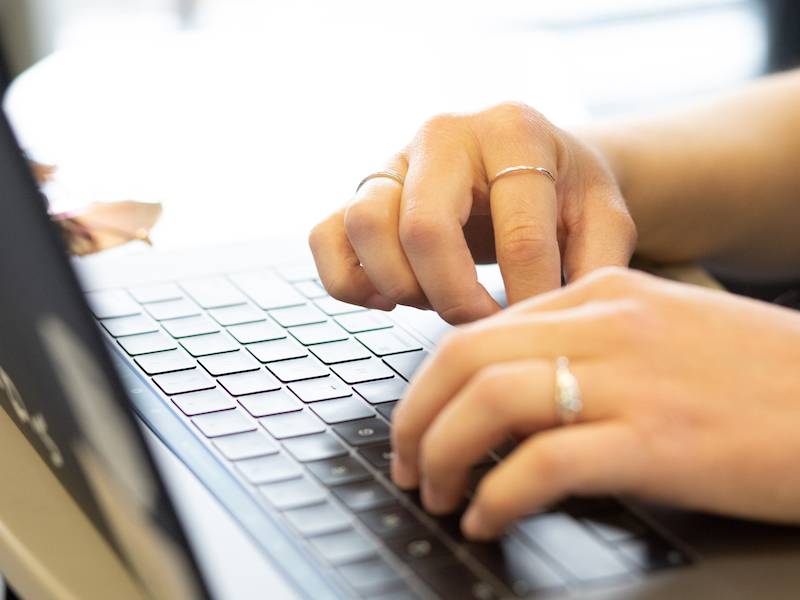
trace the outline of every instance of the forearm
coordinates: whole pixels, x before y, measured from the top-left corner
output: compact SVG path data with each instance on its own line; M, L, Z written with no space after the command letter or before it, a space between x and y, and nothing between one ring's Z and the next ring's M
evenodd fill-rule
M614 170L639 231L638 253L644 257L663 262L706 259L741 272L755 271L768 276L780 277L800 274L800 70L780 76L765 79L734 94L691 110L662 117L599 125L579 134L600 149Z

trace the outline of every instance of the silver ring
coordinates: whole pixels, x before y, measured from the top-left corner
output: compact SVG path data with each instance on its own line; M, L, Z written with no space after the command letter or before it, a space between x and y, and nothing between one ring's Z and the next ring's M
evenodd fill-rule
M363 185L372 179L381 178L386 178L394 180L402 186L404 183L404 178L402 174L397 171L390 169L375 172L368 175L361 180L356 189L356 195Z
M498 179L510 175L521 173L528 173L530 172L542 174L551 180L551 182L556 183L556 179L553 173L547 168L539 166L519 165L505 168L500 171L490 180L488 185L490 189Z
M569 358L562 356L556 359L555 369L556 399L557 411L562 424L570 424L575 422L578 418L583 408L582 396L579 383L569 368Z

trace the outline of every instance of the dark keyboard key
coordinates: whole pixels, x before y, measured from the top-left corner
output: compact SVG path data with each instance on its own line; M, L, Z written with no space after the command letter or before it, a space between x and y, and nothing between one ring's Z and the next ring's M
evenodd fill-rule
M295 412L271 416L260 419L260 423L264 426L271 435L277 439L282 439L322 432L325 428L314 416L306 412Z
M303 476L298 478L261 486L259 490L276 509L283 510L316 504L325 500L327 494L318 484Z
M329 375L329 370L314 359L306 357L270 363L267 364L267 368L280 380L285 383L325 376Z
M353 340L344 340L346 341L333 342L316 345L310 347L311 352L325 364L333 364L362 359L369 358L370 354L368 350Z
M185 415L190 416L231 409L236 407L236 403L217 388L194 392L186 393L171 397L172 400Z
M324 297L328 294L315 280L306 280L294 284L295 289L308 299L314 299Z
M684 566L691 564L690 558L682 552L662 539L654 536L632 539L620 543L617 547L624 557L645 571L655 571L663 569Z
M349 443L354 446L359 446L389 441L390 435L389 428L384 422L376 418L370 418L357 421L353 421L333 426L334 431Z
M367 381L391 378L394 374L385 364L373 358L361 360L335 365L330 368L347 383L352 384L362 383Z
M302 508L288 510L283 514L300 533L306 537L350 528L350 517L338 507L327 501L320 504Z
M237 289L227 280L221 277L212 277L210 278L199 279L184 281L180 282L181 287L194 301L202 307L208 309L234 305L243 303L247 300L242 293Z
M314 303L326 314L330 316L335 316L357 312L366 311L367 309L363 307L343 302L329 296L314 300Z
M381 558L376 557L338 567L338 571L350 586L362 594L372 597L377 593L393 589L401 583L400 577L392 567Z
M376 355L382 356L418 350L422 350L422 346L407 334L395 328L360 333L355 336L360 342Z
M161 332L151 333L123 337L116 339L119 344L129 355L134 356L156 352L175 349L178 345L170 338Z
M392 552L402 561L407 563L416 565L426 563L435 559L452 556L450 550L436 537L431 533L420 529L419 531L398 536L393 538L389 538L386 543Z
M103 291L87 293L86 298L90 308L96 318L103 319L130 316L141 313L141 308L127 293L117 290L111 291Z
M342 456L340 457L310 462L305 466L326 486L331 486L365 480L371 477L367 471L357 460L350 456Z
M266 456L262 456L255 458L240 460L234 463L237 468L251 484L262 484L295 478L302 474L300 468L285 456L281 454L273 454Z
M195 316L162 321L162 325L169 334L175 338L181 338L218 332L221 328L205 316Z
M590 528L593 532L606 542L613 544L642 536L646 533L647 529L645 525L631 514L626 512L613 512L615 513L602 514L582 519L582 522Z
M384 357L383 361L391 367L395 371L408 381L413 377L413 375L428 355L427 351L418 351Z
M275 270L280 277L291 283L297 283L304 281L315 280L317 276L317 272L313 262L307 262L276 266Z
M328 562L335 565L339 565L364 559L376 554L375 544L353 528L344 531L317 536L310 539L311 544L322 556Z
M376 535L382 539L421 531L422 527L417 519L405 508L398 504L396 505L360 512L358 515L364 524Z
M157 375L153 377L154 382L168 395L179 394L207 389L211 389L216 387L214 380L209 377L202 370L196 369L168 373Z
M254 355L256 359L263 363L286 360L303 357L307 355L306 350L295 342L288 339L277 339L279 340L268 341L252 344L246 348Z
M374 467L382 471L389 471L392 453L390 444L380 444L378 445L358 448L358 453L370 463Z
M135 358L135 361L143 371L149 375L155 375L169 372L195 368L196 366L196 361L181 350L170 350L168 351L160 352L142 355Z
M262 368L260 363L253 358L251 354L241 350L237 351L203 357L198 360L201 364L211 375L218 376L249 371L256 371ZM254 390L257 391L265 391L263 390ZM260 371L265 375L264 371Z
M305 304L306 299L290 285L270 273L262 272L260 273L253 273L235 274L230 276L231 281L260 308L264 310L269 310L278 308Z
M298 461L305 462L314 461L347 455L347 449L331 434L327 432L317 434L307 435L286 439L283 443L284 448L290 452Z
M503 594L487 582L483 581L462 564L456 562L420 570L419 575L433 590L444 597L468 600L492 600L501 598Z
M398 502L394 496L385 488L381 484L374 480L368 480L366 481L358 482L342 485L332 488L333 493L351 510L356 512L375 508Z
M305 305L283 308L270 311L269 313L272 318L283 327L291 327L325 322L327 320L326 315L310 304Z
M258 431L253 431L216 438L213 443L228 460L239 460L278 453L278 449L276 445L265 433Z
M179 343L193 356L198 357L232 351L239 349L239 345L225 333L215 333L182 339Z
M338 316L334 318L342 327L350 333L358 333L362 332L393 327L392 321L382 313L373 311L363 311Z
M246 304L231 306L209 310L209 315L222 326L231 326L257 322L266 320L267 316L264 312L252 305Z
M229 327L227 330L236 340L243 344L248 344L256 342L268 341L281 339L286 337L285 331L273 323L266 321L251 323Z
M493 468L494 464L482 464L484 465L475 466L469 471L468 490L471 492L475 492L480 482L487 473Z
M113 337L117 337L155 332L159 330L158 325L151 319L142 315L135 315L133 316L113 318L101 320L103 326Z
M231 395L237 396L277 390L282 386L265 370L255 363L260 370L228 375L219 378L218 381ZM228 355L217 355L220 357L224 357Z
M192 418L195 425L209 438L254 430L256 425L237 410L229 410L227 411L210 413L197 416Z
M377 410L379 414L389 421L391 421L397 402L388 402L376 406L376 410Z
M323 323L294 327L290 329L290 333L301 343L305 345L311 345L344 340L348 338L347 333L340 327L331 321L327 321Z
M327 424L332 424L355 420L374 416L374 412L361 400L354 397L315 402L311 405L311 409Z
M372 404L377 404L385 402L396 401L401 399L407 388L407 383L400 378L394 377L390 379L368 382L353 386L354 390L365 399Z
M332 376L320 378L292 383L289 387L300 399L307 403L330 399L347 397L352 395L351 389L337 378Z
M180 299L154 303L144 305L147 312L155 319L159 321L163 320L194 316L200 314L200 309L194 304L186 299Z
M544 513L519 521L516 527L533 546L542 550L571 572L579 581L586 582L602 579L619 577L627 574L632 570L612 550L603 544L576 520L567 514L557 513Z
M302 404L295 399L292 395L283 390L279 390L262 393L252 394L238 398L239 403L254 417L261 417L280 414L302 410Z
M183 297L183 293L176 284L170 283L162 284L143 285L129 288L128 292L132 295L135 300L142 304L147 303L179 299Z

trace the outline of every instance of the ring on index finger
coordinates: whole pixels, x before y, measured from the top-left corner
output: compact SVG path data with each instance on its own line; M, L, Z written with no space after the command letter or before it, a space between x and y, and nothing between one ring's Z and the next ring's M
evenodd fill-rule
M394 180L402 186L404 183L404 178L402 174L392 169L386 169L369 174L361 180L356 189L356 195L361 188L370 180L380 178L386 178Z
M495 182L504 177L511 175L525 173L537 173L543 175L555 183L556 179L553 173L548 169L542 166L520 165L507 167L501 170L488 182L490 190Z

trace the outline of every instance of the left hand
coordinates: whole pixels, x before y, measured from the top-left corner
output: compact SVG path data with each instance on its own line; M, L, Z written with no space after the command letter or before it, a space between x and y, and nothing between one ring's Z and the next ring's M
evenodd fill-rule
M420 484L424 504L434 514L454 510L464 496L470 466L510 435L522 440L517 448L482 480L461 525L468 537L489 538L499 535L512 520L540 509L566 495L631 494L684 507L772 521L800 523L800 315L789 310L723 293L665 281L635 272L613 268L601 270L572 285L519 304L499 314L453 331L416 377L394 415L392 477L404 489ZM561 355L570 358L570 368L581 385L584 408L577 423L560 428L555 399L554 360Z

